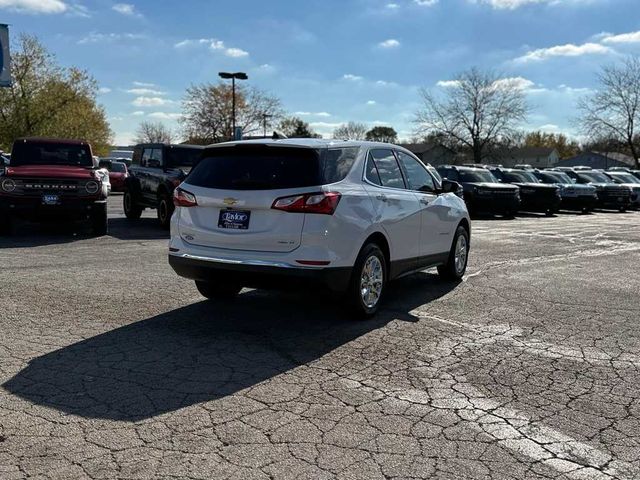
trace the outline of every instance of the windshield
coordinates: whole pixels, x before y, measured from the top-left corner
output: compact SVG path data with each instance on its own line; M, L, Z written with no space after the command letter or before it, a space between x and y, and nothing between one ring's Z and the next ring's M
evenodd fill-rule
M123 173L127 172L126 171L126 167L124 163L118 162L112 162L107 168L112 172Z
M186 182L192 185L211 188L234 190L266 190L296 188L328 184L343 180L352 167L359 148L341 148L322 150L306 148L253 146L243 147L218 148L208 151L204 158L191 172Z
M575 173L577 173L580 179L586 182L591 183L612 183L612 181L604 174L600 172L592 171L579 171Z
M52 142L31 142L17 141L14 145L12 151L11 166L30 165L62 165L88 167L93 167L93 159L88 145L76 144L64 144Z
M540 182L533 173L524 171L512 171L508 172L503 172L505 179L509 182L514 182L535 183L540 183Z
M167 159L169 167L192 167L196 165L200 159L203 149L201 148L178 147L166 148Z
M572 179L564 172L539 172L537 175L540 180L545 183L552 183L571 184L573 183Z
M497 183L496 179L490 171L484 170L459 170L459 177L462 182L472 182L493 183Z
M637 178L633 175L629 173L611 172L608 174L618 183L632 183L630 184L640 183L640 179Z

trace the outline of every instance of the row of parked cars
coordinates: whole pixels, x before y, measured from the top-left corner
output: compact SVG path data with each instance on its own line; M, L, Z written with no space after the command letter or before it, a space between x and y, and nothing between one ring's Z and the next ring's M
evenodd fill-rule
M505 168L493 165L473 165L457 166L445 165L436 168L443 178L457 181L463 187L463 196L471 213L485 213L512 216L518 211L531 212L540 212L552 215L561 209L588 212L596 208L622 210L640 208L640 172L620 167L607 170L595 170L585 166L579 167L561 167L542 169L535 169L528 165L524 165L513 168Z
M156 209L161 226L170 228L169 263L176 273L194 281L199 292L208 299L230 299L244 287L262 288L320 286L342 296L358 317L374 316L389 281L434 266L444 280L460 280L465 273L471 241L470 212L486 211L511 215L520 210L552 213L563 207L587 211L596 207L626 209L637 201L640 184L629 171L600 172L584 168L540 170L528 168L508 169L497 166L432 166L424 164L407 149L386 143L313 139L268 139L224 143L203 147L184 145L147 144L135 146L131 163L95 159L87 142L67 140L19 139L13 146L11 163L0 170L0 233L9 233L14 218L38 219L75 218L87 220L97 236L106 233L108 227L106 203L109 192L103 168L114 174L119 162L125 165L121 185L111 179L112 188L124 188L123 209L127 218L137 220L145 208Z

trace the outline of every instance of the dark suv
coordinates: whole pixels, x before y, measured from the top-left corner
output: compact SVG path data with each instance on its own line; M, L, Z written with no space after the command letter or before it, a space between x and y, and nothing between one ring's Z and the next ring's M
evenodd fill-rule
M560 170L565 172L579 184L588 184L596 187L598 198L598 207L606 209L615 209L624 212L629 207L631 202L632 190L626 186L616 184L606 175L600 171L582 168L577 169L566 169Z
M195 145L141 144L135 147L128 177L125 184L125 191L123 199L124 212L128 219L138 219L145 208L157 209L157 215L162 227L168 230L174 209L173 198L173 191L186 177L190 170L199 160L204 147Z
M519 188L516 186L499 183L492 173L484 168L445 165L437 167L437 171L444 178L457 182L463 186L464 200L471 215L479 212L511 216L518 211L520 204Z
M544 170L534 170L532 173L543 183L556 185L560 188L561 202L561 208L568 210L578 210L586 213L592 210L596 205L598 200L596 188L590 185L579 184L572 180L565 172Z
M540 212L550 215L558 211L561 203L561 198L558 187L554 185L544 184L540 182L532 172L523 170L495 167L489 169L497 179L504 183L508 183L516 185L520 188L520 193L521 205L520 210L525 211Z
M88 221L95 235L103 235L107 233L107 187L98 171L98 166L92 154L91 146L84 141L33 138L17 139L13 146L10 166L0 167L0 233L10 234L13 219L22 219L36 221L82 220Z

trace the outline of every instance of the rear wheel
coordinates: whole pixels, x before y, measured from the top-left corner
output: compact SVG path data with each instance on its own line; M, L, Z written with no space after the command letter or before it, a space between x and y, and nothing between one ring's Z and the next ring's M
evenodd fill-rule
M93 235L98 236L103 236L107 234L108 230L108 224L107 207L106 203L102 204L95 205L91 214L91 227Z
M242 286L231 283L195 281L196 286L200 294L209 300L224 299L231 299L237 296L238 293L242 290Z
M619 212L623 213L626 212L627 208L625 207L620 207L619 210Z
M136 201L134 196L131 191L127 189L124 194L123 199L123 206L125 215L127 219L135 220L140 218L143 209L138 205Z
M369 318L373 316L377 313L383 293L387 278L386 260L382 251L376 244L371 243L364 246L357 258L352 275L346 299L351 309L356 316L360 318Z
M172 200L167 193L160 193L158 200L157 215L161 226L165 229L169 229L171 217L175 208Z
M469 243L469 235L467 231L463 226L459 226L454 237L447 263L438 267L438 272L441 278L445 280L456 281L462 279L466 271L468 261Z

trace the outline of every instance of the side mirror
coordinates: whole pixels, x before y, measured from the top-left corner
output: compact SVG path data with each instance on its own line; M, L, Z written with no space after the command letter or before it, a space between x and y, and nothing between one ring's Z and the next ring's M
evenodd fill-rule
M442 186L442 192L445 193L457 193L462 190L461 186L458 182L446 179L443 179Z

